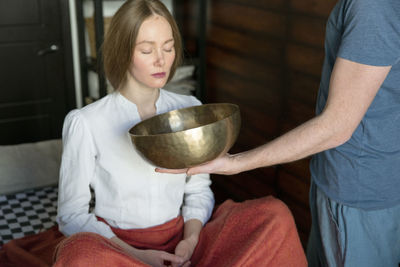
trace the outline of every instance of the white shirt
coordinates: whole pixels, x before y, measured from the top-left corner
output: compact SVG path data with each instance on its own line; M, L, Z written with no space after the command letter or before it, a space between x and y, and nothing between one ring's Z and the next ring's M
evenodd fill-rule
M199 219L204 225L211 215L214 204L214 198L210 186L211 182L209 176L204 174L188 177L184 174L164 174L155 172L155 168L140 156L133 146L128 132L130 128L141 121L136 105L117 92L115 92L81 109L71 111L65 119L63 130L63 152L60 173L57 220L61 232L67 236L80 232L95 232L107 238L115 236L110 227L106 224L97 220L96 216L104 218L111 226L123 229L145 228L162 224L182 214L185 221L192 219ZM195 97L175 94L161 89L156 105L157 115L172 110L201 104ZM95 190L95 206L94 213L89 213L89 202L91 198L89 186Z

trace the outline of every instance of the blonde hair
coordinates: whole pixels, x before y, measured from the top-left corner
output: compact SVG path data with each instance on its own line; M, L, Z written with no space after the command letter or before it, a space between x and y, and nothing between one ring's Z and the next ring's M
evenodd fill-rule
M169 74L168 81L173 77L176 69L182 61L182 46L181 37L176 22L164 4L157 0L128 0L120 7L113 17L106 33L102 49L103 53L103 61L105 74L114 89L118 89L126 83L126 74L132 58L139 30L142 24L145 20L153 15L158 15L163 17L167 20L171 27L174 40L175 58Z

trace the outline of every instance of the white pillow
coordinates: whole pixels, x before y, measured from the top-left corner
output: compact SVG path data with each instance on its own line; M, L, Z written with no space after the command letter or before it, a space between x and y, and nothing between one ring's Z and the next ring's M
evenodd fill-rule
M62 149L62 142L60 138L55 140L51 140L32 143L28 143L13 145L0 146L0 195L12 193L38 187L53 185L58 183Z

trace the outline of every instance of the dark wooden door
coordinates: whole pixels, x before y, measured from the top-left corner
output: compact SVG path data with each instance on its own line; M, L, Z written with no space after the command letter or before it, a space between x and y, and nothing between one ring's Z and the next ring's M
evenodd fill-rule
M60 137L63 120L67 112L74 104L74 90L72 74L71 45L68 11L68 0L0 0L0 145L13 144L51 139Z

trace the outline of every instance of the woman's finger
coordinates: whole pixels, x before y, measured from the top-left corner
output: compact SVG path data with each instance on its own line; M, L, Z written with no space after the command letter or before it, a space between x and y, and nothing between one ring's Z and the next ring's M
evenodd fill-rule
M174 254L170 254L170 253L165 252L161 254L161 257L164 261L168 261L172 263L171 264L181 265L186 261L183 258Z

